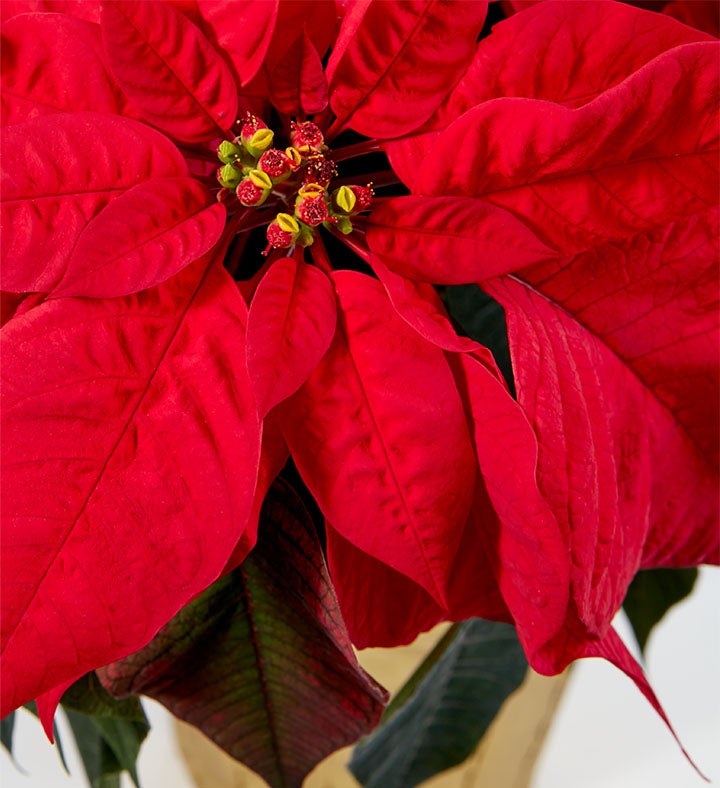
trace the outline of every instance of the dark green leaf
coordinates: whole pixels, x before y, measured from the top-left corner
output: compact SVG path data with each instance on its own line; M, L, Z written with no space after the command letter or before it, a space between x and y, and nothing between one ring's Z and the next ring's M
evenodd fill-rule
M0 742L12 757L12 747L15 717L15 712L13 711L0 721Z
M425 676L410 699L391 719L356 747L349 767L361 784L370 788L386 788L390 786L412 787L440 772L462 762L474 749L506 699L521 684L527 669L527 663L512 626L475 619L461 624L455 637L441 658Z
M648 638L653 628L664 616L671 607L689 595L693 588L697 577L697 568L685 569L652 569L638 572L628 589L623 606L632 626L640 648L644 652Z
M122 719L147 723L147 719L138 698L134 696L121 700L113 698L104 688L93 671L80 678L66 691L62 697L61 703L64 708L95 717Z
M122 771L127 771L138 786L136 763L140 747L149 729L148 725L142 722L119 719L92 717L69 709L65 710L72 729L89 782L93 788L116 788L119 784L119 776Z
M507 331L504 310L496 301L486 294L476 285L468 285L446 286L443 297L449 312L468 336L490 349L500 370L507 382L511 392L515 397L514 381L508 343Z
M332 751L356 740L378 722L386 693L358 666L343 624L311 519L293 489L286 482L275 482L262 509L259 544L242 566L223 578L180 612L144 650L97 672L104 685L115 697L139 692L161 701L172 713L199 728L234 757L250 766L275 788L299 787L308 772Z

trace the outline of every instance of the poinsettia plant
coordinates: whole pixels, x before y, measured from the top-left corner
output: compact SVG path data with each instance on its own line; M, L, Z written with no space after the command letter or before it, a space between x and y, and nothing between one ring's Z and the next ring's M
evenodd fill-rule
M553 675L580 657L604 657L630 676L662 715L651 687L610 624L638 570L718 563L717 482L718 30L711 3L543 2L316 0L165 0L3 0L2 97L2 420L2 717L33 700L50 736L56 705L143 729L136 694L153 696L277 786L299 785L318 760L376 727L387 695L357 664L352 647L400 645L442 621L484 619L503 633L494 651L518 667L502 697L514 689L526 668ZM474 620L446 643L460 653L486 631ZM114 768L123 764L98 724L93 728Z

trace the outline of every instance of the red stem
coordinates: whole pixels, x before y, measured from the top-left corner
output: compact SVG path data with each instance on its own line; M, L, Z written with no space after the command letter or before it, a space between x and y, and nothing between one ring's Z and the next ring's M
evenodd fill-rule
M363 260L368 264L370 260L371 254L364 241L360 242L359 238L353 238L357 235L355 231L349 235L344 235L335 229L331 229L330 232Z
M333 180L333 186L338 187L344 185L355 185L368 183L372 183L373 187L380 188L384 186L396 185L401 182L392 170L382 170L372 173L346 177Z
M350 159L370 153L379 152L382 150L380 142L375 139L368 139L361 142L341 148L332 151L332 157L333 161L338 162Z
M326 249L319 233L310 249L311 256L316 266L329 274L332 273L333 268Z

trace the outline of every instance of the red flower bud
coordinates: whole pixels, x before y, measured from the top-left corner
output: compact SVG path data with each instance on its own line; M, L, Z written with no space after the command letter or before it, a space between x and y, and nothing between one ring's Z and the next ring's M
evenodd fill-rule
M302 153L314 152L319 153L324 149L324 139L320 128L315 124L309 121L298 124L293 122L291 125L291 145Z
M271 148L263 153L258 162L258 168L274 179L286 178L296 167L295 163L283 152L275 148Z
M325 186L329 185L333 177L337 176L337 169L334 163L320 154L316 154L309 157L305 171L303 174L303 184L316 183Z
M295 215L299 218L306 224L312 227L316 226L327 220L329 217L325 191L323 187L318 184L312 183L302 187L298 193L295 205Z
M353 185L349 187L355 196L356 200L352 213L358 213L367 210L371 207L374 192L370 183L366 186L357 186Z

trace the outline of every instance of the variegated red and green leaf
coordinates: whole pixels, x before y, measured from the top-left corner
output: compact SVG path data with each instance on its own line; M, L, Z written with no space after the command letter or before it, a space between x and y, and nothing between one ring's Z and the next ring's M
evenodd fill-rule
M118 697L138 692L160 701L178 717L198 727L227 752L259 773L271 786L299 788L308 772L328 754L368 733L378 722L387 694L360 667L353 652L325 566L321 546L311 520L298 496L287 483L275 482L263 507L259 543L247 560L176 615L143 650L98 671L105 688Z

